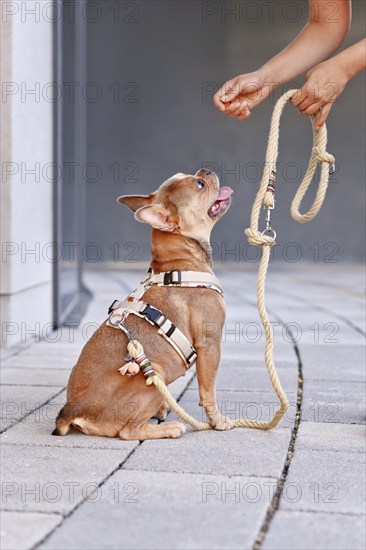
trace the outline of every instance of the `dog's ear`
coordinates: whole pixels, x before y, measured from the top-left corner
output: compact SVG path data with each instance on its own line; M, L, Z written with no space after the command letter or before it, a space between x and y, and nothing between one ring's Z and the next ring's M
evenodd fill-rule
M121 204L125 205L129 208L134 212L143 207L151 204L154 198L153 194L149 195L126 195L118 197L117 202Z
M173 215L165 208L161 205L157 204L150 205L144 206L135 212L135 219L143 223L149 224L153 227L162 231L171 232L178 227L178 222L177 217Z

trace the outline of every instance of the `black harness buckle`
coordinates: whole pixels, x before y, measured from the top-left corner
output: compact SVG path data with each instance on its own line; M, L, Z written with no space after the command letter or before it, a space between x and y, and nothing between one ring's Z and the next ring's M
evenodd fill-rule
M155 324L159 323L156 323L157 319L162 316L165 318L160 310L157 309L148 304L147 304L145 308L141 312L141 314L148 318L151 321Z
M166 272L164 276L164 282L163 280L164 285L169 285L180 284L182 280L182 275L180 270L172 270L174 271Z

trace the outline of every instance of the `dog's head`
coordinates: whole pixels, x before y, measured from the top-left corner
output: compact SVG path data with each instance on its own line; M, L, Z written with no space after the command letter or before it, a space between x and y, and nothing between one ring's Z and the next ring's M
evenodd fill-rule
M218 178L215 173L205 169L201 169L195 175L177 174L167 180L153 193L149 195L127 195L119 197L116 201L129 207L135 214L135 219L141 222L149 224L156 229L167 232L176 232L199 241L208 240L213 226L226 212L230 206L232 190L228 187L220 187Z

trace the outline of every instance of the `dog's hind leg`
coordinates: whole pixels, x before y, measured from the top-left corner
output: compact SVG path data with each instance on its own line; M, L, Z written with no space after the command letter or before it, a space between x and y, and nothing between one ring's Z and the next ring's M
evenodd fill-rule
M165 420L168 414L169 409L167 403L164 401L158 410L152 417L154 419L161 421Z
M169 422L156 425L146 423L139 426L129 424L122 429L119 433L119 437L123 440L140 440L168 438L178 438L186 431L185 427L182 423L174 421Z

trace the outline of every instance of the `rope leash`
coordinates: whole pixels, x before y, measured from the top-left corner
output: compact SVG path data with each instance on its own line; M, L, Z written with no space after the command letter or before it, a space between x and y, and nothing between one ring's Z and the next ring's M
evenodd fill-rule
M267 430L271 429L278 425L289 407L289 403L280 382L273 358L273 352L274 344L273 331L265 306L265 283L270 256L271 247L275 244L276 234L271 225L270 211L274 208L274 202L276 171L276 163L278 154L279 128L281 114L287 102L298 90L294 89L285 93L277 102L273 112L262 179L252 210L250 228L245 230L249 244L262 246L262 256L259 267L257 285L257 302L259 315L265 332L265 361L268 373L274 390L279 400L280 405L269 422L258 421L242 418L234 421L234 427L243 427ZM321 128L315 128L316 114L312 117L313 139L313 147L307 170L291 204L291 215L294 220L303 223L312 220L318 213L323 203L328 185L330 169L334 164L335 160L333 156L326 152L327 136L327 131L325 123ZM136 340L131 340L128 345L128 352L136 361L140 365L146 379L146 384L155 386L174 413L186 423L196 430L207 430L212 429L210 424L198 421L183 410L170 393L167 387L161 378L155 374L149 361L144 354L143 346ZM322 164L317 193L312 205L306 214L301 214L299 210L304 196L311 182L318 163ZM259 216L263 205L266 212L266 228L263 232L259 231Z

